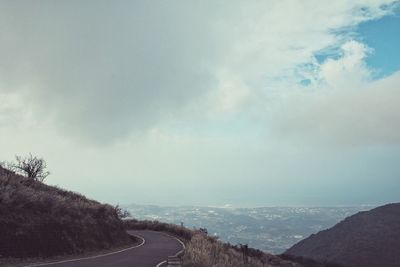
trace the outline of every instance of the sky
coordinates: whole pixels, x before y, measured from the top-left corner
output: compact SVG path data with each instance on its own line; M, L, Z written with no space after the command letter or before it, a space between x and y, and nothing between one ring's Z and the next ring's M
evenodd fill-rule
M272 206L315 206L377 204L400 201L400 23L400 2L391 0L283 1L150 1L4 1L0 1L0 161L10 161L17 155L33 154L45 159L51 172L46 183L79 192L102 202L126 204Z

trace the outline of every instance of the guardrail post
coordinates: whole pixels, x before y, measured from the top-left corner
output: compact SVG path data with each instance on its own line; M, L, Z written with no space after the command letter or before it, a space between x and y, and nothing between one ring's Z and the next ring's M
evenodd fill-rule
M181 264L181 259L179 257L173 256L169 256L167 260L167 267L179 267L183 266Z

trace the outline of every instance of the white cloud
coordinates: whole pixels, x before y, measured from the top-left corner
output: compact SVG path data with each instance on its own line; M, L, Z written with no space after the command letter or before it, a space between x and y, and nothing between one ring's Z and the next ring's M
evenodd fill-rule
M320 66L320 80L324 82L329 86L338 89L343 88L343 90L350 88L356 88L362 86L366 82L371 79L371 73L364 61L370 49L369 49L362 43L354 41L350 41L342 45L341 49L343 53L339 60L329 59Z
M372 80L371 73L364 61L369 49L361 43L354 41L349 41L342 46L342 57L335 59L329 59L317 66L314 83L306 88L298 89L283 100L285 108L275 112L276 116L273 120L273 129L283 136L289 136L295 140L308 140L308 142L317 143L322 142L336 145L340 143L344 144L373 145L400 143L400 108L398 104L400 100L400 89L398 85L400 81L400 72L378 80Z

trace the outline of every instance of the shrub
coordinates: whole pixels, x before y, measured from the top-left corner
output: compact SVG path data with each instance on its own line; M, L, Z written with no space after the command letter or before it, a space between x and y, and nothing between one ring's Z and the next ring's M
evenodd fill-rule
M131 230L147 230L160 231L168 233L177 237L185 241L185 242L190 241L195 232L195 231L185 228L185 227L172 224L164 223L158 221L142 220L142 221L134 219L126 219L128 220L124 220L124 225L126 229Z

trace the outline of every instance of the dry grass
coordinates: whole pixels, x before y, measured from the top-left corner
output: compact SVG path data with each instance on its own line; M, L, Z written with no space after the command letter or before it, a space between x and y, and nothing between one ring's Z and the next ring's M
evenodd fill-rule
M128 243L130 239L125 232L123 225L114 207L90 200L79 194L67 191L59 188L46 185L38 181L26 178L0 167L0 256L21 258L32 257L46 257L60 255L84 253L91 250L106 249Z
M301 266L281 259L279 257L264 253L254 249L244 250L236 246L232 246L228 244L225 244L213 238L201 233L198 233L193 236L191 240L187 245L183 259L184 267L258 267L281 266L289 267L292 266Z

